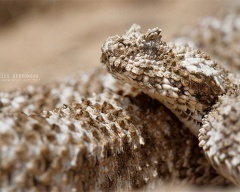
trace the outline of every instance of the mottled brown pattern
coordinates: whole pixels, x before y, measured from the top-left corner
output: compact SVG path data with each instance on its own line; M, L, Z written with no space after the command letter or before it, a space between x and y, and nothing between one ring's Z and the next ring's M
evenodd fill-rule
M135 90L130 85L121 85L103 71L97 70L60 82L43 86L28 88L7 94L1 93L6 96L1 98L2 104L0 118L1 129L0 134L1 139L0 144L0 166L1 180L0 185L2 190L58 191L84 191L99 190L104 191L136 189L156 180L166 183L175 183L184 182L192 185L219 186L228 185L227 181L213 170L199 147L196 139L177 119L172 113L159 103L146 95ZM70 93L63 98L49 100L56 93L61 93L64 86ZM18 98L20 94L23 98L19 104L12 98ZM43 110L42 106L56 109ZM95 95L89 96L89 88ZM88 77L97 77L89 82ZM9 108L9 104L14 104L14 108ZM29 115L20 112L23 111L28 111ZM46 95L45 100L38 99ZM32 104L36 107L29 109ZM55 108L60 105L60 108Z
M134 24L124 35L120 36L116 35L108 38L103 44L101 61L108 72L121 81L129 84L142 91L162 103L167 107L197 136L201 127L205 127L199 135L200 146L204 149L206 155L210 160L211 163L217 171L237 185L240 185L240 158L240 151L235 146L239 145L240 139L232 139L233 135L240 133L236 122L230 122L222 127L220 126L226 122L220 120L221 117L213 113L212 108L214 104L225 105L218 96L226 95L225 99L228 100L228 96L234 92L238 91L239 84L238 79L224 69L208 55L194 47L193 42L191 47L185 42L171 43L162 42L161 30L158 28L149 29L145 34L141 33L141 26ZM203 117L207 117L208 115L210 119L214 117L219 124L206 125L206 121L202 121ZM228 126L233 127L233 131L229 130ZM205 145L206 139L210 144ZM231 119L230 115L226 119ZM228 134L223 134L226 130ZM230 28L227 30L234 30Z

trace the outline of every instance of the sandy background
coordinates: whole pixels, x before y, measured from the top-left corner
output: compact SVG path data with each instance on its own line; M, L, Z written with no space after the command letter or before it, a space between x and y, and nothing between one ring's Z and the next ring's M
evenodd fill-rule
M234 8L238 0L154 0L116 1L112 0L106 1L97 0L81 1L21 1L19 0L14 2L6 3L6 1L0 1L0 90L9 90L21 86L27 83L37 83L33 81L23 81L25 79L4 81L6 74L11 80L14 74L37 74L40 79L39 83L48 83L66 76L73 75L80 71L100 66L101 45L108 36L117 34L121 34L134 23L140 24L144 31L150 28L158 26L163 29L163 40L169 40L177 34L184 26L189 25L194 26L198 24L202 17L215 16L220 17L225 13Z

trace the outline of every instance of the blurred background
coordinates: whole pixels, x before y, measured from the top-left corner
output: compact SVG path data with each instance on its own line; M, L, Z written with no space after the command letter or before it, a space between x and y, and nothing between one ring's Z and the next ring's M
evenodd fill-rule
M77 73L78 72L100 66L101 45L109 35L122 34L134 23L139 23L142 27L142 31L159 26L162 30L163 40L170 40L175 36L186 26L196 26L202 18L210 16L221 17L228 12L236 7L238 0L134 0L130 1L100 0L71 1L65 0L43 0L39 1L35 0L24 1L20 0L0 0L0 90L3 91L11 90L17 87L23 86L27 83L48 83ZM38 80L28 79L24 79L28 74L38 78Z

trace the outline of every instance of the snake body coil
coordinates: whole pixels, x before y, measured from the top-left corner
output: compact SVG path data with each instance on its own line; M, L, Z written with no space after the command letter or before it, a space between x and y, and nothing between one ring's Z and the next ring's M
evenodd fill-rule
M227 105L225 101L238 94L238 87L237 80L217 63L212 60L210 56L193 47L184 44L176 43L166 43L161 40L161 31L159 28L149 29L145 35L140 32L141 27L135 24L122 36L114 36L107 39L102 48L102 55L101 60L105 68L116 78L123 82L128 83L164 104L167 107L199 138L199 144L204 150L206 155L215 169L227 178L237 185L240 185L240 152L239 148L240 140L240 127L238 121L238 108L233 106ZM236 99L237 103L240 100Z

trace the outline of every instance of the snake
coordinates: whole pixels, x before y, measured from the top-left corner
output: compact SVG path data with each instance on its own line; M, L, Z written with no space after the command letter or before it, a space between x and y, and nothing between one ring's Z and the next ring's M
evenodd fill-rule
M92 71L85 71L71 77L48 84L38 85L30 85L8 92L0 92L0 190L5 191L88 191L125 191L139 189L146 191L153 191L147 184L161 186L165 184L177 185L184 184L196 186L231 186L230 182L216 172L208 162L195 137L166 107L129 85L122 85L103 69L98 68Z
M162 40L161 29L157 28L148 29L146 33L142 33L139 25L133 24L127 32L123 35L117 35L108 37L102 47L101 61L105 69L115 78L121 82L130 84L137 89L157 100L173 112L185 126L189 128L194 135L198 137L199 145L203 150L210 163L216 171L239 187L240 185L240 111L239 80L234 74L227 71L220 63L212 59L211 56L195 47L183 42L166 42Z
M91 71L85 71L73 77L42 85L27 85L8 92L0 92L0 191L125 191L139 189L151 192L155 184L162 190L169 190L164 188L165 184L175 185L174 191L181 191L181 184L209 187L214 186L232 186L231 182L238 184L237 178L238 156L236 146L239 137L238 126L238 81L236 77L225 70L200 51L178 42L168 44L161 42L159 29L154 29L144 36L140 31L140 27L136 25L124 36L107 40L103 48L102 62L106 64L111 63L117 64L119 68L109 67L109 72L130 84L122 84L103 69L98 69ZM171 74L173 66L181 66L185 56L185 62L203 59L198 75L186 73L196 68L198 64L191 66L184 63L182 70L178 69L175 76ZM144 60L138 60L139 68L129 66L122 70L119 65L130 63L129 59L137 58L142 55ZM197 84L202 83L201 78L205 78L205 83L202 89L212 94L205 95L195 89ZM159 69L155 62L162 62L161 70L167 73L156 73L163 79L157 79L155 69ZM201 134L201 150L196 136ZM184 112L185 106L174 103L180 102L188 106ZM216 142L209 142L214 134ZM214 130L216 124L222 129ZM165 68L167 63L171 63L170 68ZM152 90L156 85L159 92ZM140 75L141 70L148 75ZM158 86L154 80L162 82ZM131 45L136 39L138 44ZM231 124L230 129L223 128ZM202 188L193 188L195 192ZM156 100L155 95L164 105ZM222 176L216 172L223 171ZM135 77L139 81L130 80ZM215 134L216 131L225 135ZM139 84L144 88L139 90ZM224 158L224 164L219 159ZM209 161L213 158L211 167ZM143 91L146 84L148 89ZM189 93L180 97L184 92ZM223 150L221 144L226 145ZM194 82L188 81L190 77ZM165 104L173 113L164 106ZM191 98L185 102L185 98ZM121 58L120 63L117 58ZM175 78L174 82L171 77ZM178 118L173 115L177 114Z

